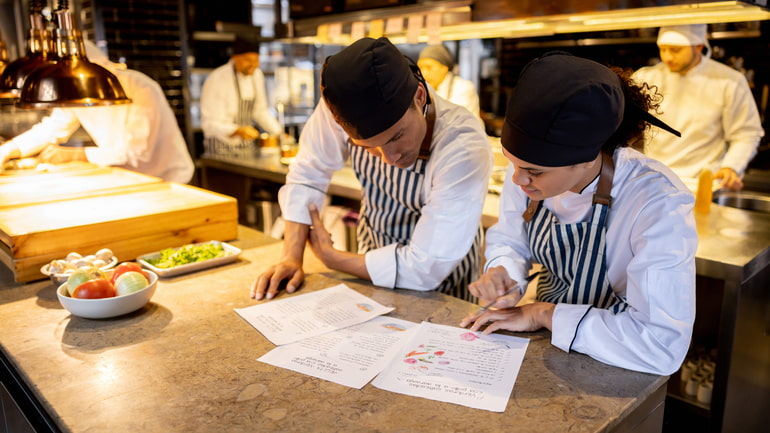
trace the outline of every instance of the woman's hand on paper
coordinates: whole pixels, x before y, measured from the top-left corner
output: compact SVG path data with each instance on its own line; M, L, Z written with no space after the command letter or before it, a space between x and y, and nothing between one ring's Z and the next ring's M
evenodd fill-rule
M487 335L498 330L506 330L516 332L529 332L538 330L542 328L552 329L552 320L555 304L543 302L535 302L537 303L523 305L519 307L500 309L491 309L484 312L480 315L476 313L468 316L461 321L460 326L465 327L471 324L470 330L475 331L479 330L485 324L490 323L484 330L482 334Z
M497 301L493 308L506 308L515 306L522 296L517 290L507 296L503 296L509 288L513 287L517 282L510 277L504 267L499 266L489 268L478 280L470 284L468 288L471 293L482 301L484 305Z

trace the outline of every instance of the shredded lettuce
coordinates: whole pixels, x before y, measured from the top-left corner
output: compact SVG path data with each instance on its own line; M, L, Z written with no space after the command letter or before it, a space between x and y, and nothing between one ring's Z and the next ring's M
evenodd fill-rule
M185 245L179 248L168 248L160 251L160 258L147 260L148 263L161 269L165 269L186 264L198 262L224 256L226 252L221 244L217 243L204 243L206 244L192 245L194 244Z

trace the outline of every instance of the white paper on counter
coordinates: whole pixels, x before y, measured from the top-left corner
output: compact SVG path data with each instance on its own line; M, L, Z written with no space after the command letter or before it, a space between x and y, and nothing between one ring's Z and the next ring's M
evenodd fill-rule
M293 343L277 347L258 359L262 362L350 387L360 389L382 370L409 336L409 330L415 328L417 324L400 319L380 316L363 323Z
M374 386L388 391L497 412L504 412L508 402L528 345L528 339L496 334L485 336L467 329L423 322L411 332L410 339L400 348L401 352L372 382Z
M235 310L238 314L274 344L279 345L291 343L364 322L375 317L392 311L393 307L386 307L343 284L329 288L273 301Z

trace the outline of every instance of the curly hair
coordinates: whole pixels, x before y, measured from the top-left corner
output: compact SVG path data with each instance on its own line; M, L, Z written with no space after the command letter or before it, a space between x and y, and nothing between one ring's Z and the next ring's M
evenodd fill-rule
M663 97L658 91L657 86L651 86L646 83L638 83L631 78L633 70L612 66L608 66L620 79L625 97L624 117L620 125L603 147L603 149L610 152L619 147L630 147L640 151L644 151L645 133L651 126L641 115L641 111L658 113Z

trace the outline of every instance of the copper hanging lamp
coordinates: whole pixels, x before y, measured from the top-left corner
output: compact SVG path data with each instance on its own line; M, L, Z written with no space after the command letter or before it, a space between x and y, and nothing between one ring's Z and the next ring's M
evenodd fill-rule
M54 59L32 71L23 83L17 107L26 108L82 107L125 104L130 102L116 76L105 68L89 61L86 55L81 31L76 27L74 18L69 9L67 0L60 0L58 9L53 12L56 24L53 37L55 48Z
M50 59L53 48L51 34L46 27L46 20L42 13L45 1L40 0L32 0L30 4L30 27L28 34L26 55L18 58L7 65L0 76L0 100L12 102L18 100L22 86L28 75L34 70L45 63Z

